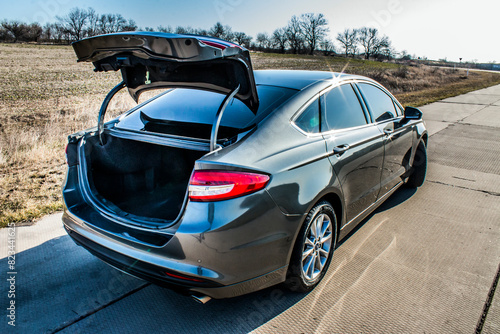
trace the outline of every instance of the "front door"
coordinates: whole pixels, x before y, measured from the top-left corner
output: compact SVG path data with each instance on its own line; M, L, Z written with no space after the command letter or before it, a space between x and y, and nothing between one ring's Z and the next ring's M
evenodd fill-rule
M351 84L344 84L329 91L321 97L321 130L326 141L330 161L339 180L344 194L347 223L356 217L377 200L380 187L381 170L383 165L384 147L384 137L375 124L369 124L367 117Z

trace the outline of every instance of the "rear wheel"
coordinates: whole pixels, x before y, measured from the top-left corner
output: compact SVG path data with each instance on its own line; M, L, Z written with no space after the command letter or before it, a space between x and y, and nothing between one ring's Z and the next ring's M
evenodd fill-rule
M331 205L327 201L322 201L312 208L308 214L305 222L295 244L290 263L285 284L290 290L300 292L307 292L312 290L321 280L325 274L331 261L332 256L336 245L337 233L337 221L335 213Z
M416 188L422 186L424 182L426 177L427 163L427 155L425 145L422 143L420 143L415 154L415 155L412 167L412 172L408 179L407 184L410 188Z

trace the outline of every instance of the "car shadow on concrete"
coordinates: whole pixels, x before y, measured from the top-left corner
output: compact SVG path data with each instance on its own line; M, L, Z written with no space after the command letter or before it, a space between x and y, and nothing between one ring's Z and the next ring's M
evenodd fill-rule
M354 234L366 224L373 216L377 214L391 209L409 200L418 190L414 188L408 188L403 185L396 191L384 202L374 211L363 220L338 243L337 247L341 246L345 242Z
M275 287L247 295L230 299L214 300L205 305L201 305L191 298L126 275L102 262L80 247L76 246L69 236L62 236L47 241L37 246L16 254L15 296L16 310L16 328L11 328L5 320L0 323L0 333L12 329L22 332L41 332L45 333L66 332L106 332L122 328L126 332L223 332L241 333L248 332L281 313L299 301L305 295L294 293ZM9 289L9 284L0 284L0 295L6 297ZM0 268L8 268L8 259L4 258L0 260Z
M35 332L101 332L121 328L128 332L184 332L245 333L255 329L299 303L305 298L317 299L321 294L324 287L315 290L310 294L293 293L278 286L235 298L220 300L213 300L203 306L190 298L126 275L108 266L80 247L76 246L68 236L62 236L48 241L16 255L16 298L17 330ZM347 240L375 214L392 208L406 201L415 194L415 190L402 188L395 193L372 214L359 224L343 241ZM324 286L343 276L341 271L327 274L328 279ZM8 284L2 284L0 290L1 296L7 296ZM7 268L7 257L0 260L0 268ZM0 326L8 325L4 321ZM338 291L340 295L346 292Z

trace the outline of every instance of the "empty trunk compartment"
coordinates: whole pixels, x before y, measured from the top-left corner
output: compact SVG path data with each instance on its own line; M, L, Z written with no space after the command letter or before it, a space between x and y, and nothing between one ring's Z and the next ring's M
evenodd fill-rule
M88 138L84 146L87 169L87 177L90 188L96 197L113 212L125 215L130 214L140 217L170 221L175 220L182 209L192 171L196 160L203 156L206 152L176 148L114 137L109 135L105 135L105 144L101 146L97 136Z

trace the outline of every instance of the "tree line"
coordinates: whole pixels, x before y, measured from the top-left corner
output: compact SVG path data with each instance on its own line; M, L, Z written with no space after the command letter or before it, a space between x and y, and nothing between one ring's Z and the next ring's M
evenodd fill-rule
M92 8L85 9L74 8L66 16L57 17L57 22L47 24L43 26L37 23L28 24L18 21L10 21L4 20L0 25L0 41L11 42L67 43L96 35L116 32L141 30L185 34L195 34L215 37L234 42L247 48L261 51L312 55L319 51L329 54L336 52L336 42L340 45L341 54L348 56L363 55L366 59L373 58L392 58L396 54L388 37L382 36L376 28L363 27L358 29L345 29L342 33L338 33L334 42L328 36L329 32L328 21L322 13L308 13L292 16L286 26L275 29L271 34L264 32L258 33L255 39L243 32L233 31L231 27L217 22L209 30L197 28L179 26L175 27L165 26L139 28L134 20L125 18L120 14L99 14Z

